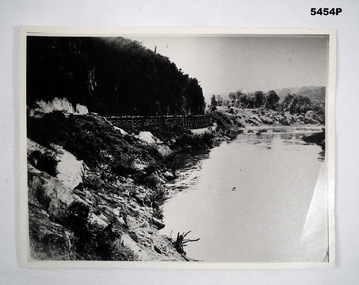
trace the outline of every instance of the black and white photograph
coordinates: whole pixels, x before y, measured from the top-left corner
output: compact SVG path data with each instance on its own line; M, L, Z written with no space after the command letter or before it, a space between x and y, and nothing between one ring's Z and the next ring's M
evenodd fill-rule
M21 191L23 261L26 267L98 267L221 268L331 268L335 262L334 209L335 132L334 128L335 30L297 29L126 29L92 30L22 27L22 46L22 166L26 173L22 178Z

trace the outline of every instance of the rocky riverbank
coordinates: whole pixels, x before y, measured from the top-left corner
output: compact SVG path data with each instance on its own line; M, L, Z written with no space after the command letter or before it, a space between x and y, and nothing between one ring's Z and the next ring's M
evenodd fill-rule
M154 128L146 131L124 130L118 128L102 117L95 115L67 115L62 112L51 112L40 117L28 117L28 175L29 197L29 226L31 258L43 260L133 260L182 261L191 260L178 250L178 241L159 234L159 230L164 227L160 206L166 198L167 193L165 183L174 179L177 170L184 163L174 155L178 152L187 152L212 147L214 135L210 134L194 135L188 130L173 126Z
M224 140L230 140L250 128L256 127L311 124L320 125L320 121L306 115L281 114L270 110L247 110L240 112L234 109L210 113L213 125L203 131L192 131L174 126L153 127L146 130L123 130L113 125L104 118L93 114L67 114L62 111L56 111L38 116L28 116L28 147L29 227L31 258L43 260L121 260L162 261L186 261L190 260L182 250L178 234L176 239L163 236L158 231L164 227L161 205L169 195L166 185L175 179L178 170L186 164L186 159L183 153L190 154L197 151L211 148Z
M293 113L293 114L288 111L277 111L269 109L262 108L254 109L249 109L237 108L233 107L229 108L222 106L224 107L218 107L219 111L212 113L217 119L219 115L226 120L229 124L234 126L246 128L259 127L269 127L292 126L323 126L325 122L324 116L317 113L313 111L309 111L305 113Z

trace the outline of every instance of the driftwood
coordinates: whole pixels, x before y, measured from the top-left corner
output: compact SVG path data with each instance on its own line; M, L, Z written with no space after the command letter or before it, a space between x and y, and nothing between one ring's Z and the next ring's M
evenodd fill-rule
M173 242L176 249L180 254L186 255L186 252L184 251L184 247L188 245L186 244L190 242L195 242L199 240L200 240L200 238L191 240L192 239L186 239L186 236L192 231L188 231L188 232L180 234L179 232L178 232L176 240Z

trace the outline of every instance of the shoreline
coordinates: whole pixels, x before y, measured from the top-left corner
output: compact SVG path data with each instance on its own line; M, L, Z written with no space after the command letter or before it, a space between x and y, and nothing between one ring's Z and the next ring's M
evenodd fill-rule
M213 125L204 130L188 130L174 126L168 126L140 131L119 129L99 115L65 115L60 112L55 112L41 118L29 118L28 166L29 182L30 247L33 258L43 260L101 260L196 261L176 250L176 241L159 233L164 226L161 209L163 202L176 191L169 193L166 184L176 180L176 174L187 162L186 156L181 157L181 153L191 156L195 152L209 150L223 142L232 140L245 131L256 132L263 130L291 128L291 126L248 126L244 128L225 113L210 113ZM60 170L57 166L63 157L71 158L78 172L70 175L76 178L76 183L63 184L67 174L61 169L65 169L63 162ZM319 130L323 126L311 126L301 125L293 128L315 128Z

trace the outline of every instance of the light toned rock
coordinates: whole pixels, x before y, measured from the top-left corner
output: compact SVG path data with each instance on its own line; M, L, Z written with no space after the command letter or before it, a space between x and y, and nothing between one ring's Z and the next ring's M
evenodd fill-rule
M132 165L135 169L140 171L145 169L147 166L146 164L140 162L134 161Z
M82 178L84 173L84 166L83 161L79 161L74 155L59 146L53 145L59 154L57 157L58 158L57 171L58 172L57 177L65 186L74 189L78 185L83 182Z
M167 172L163 173L163 176L167 179L174 179L174 175L169 171L165 171Z
M163 144L159 144L158 146L157 144L157 149L159 153L163 156L167 156L171 154L172 152L172 151L167 145Z
M263 123L268 124L273 124L273 120L267 116L263 117L261 117L261 118L263 122Z
M130 215L127 215L126 219L127 223L127 225L131 228L136 227L137 225L137 219L134 217Z
M99 218L107 223L109 222L106 216L101 213L102 214L98 215Z
M147 131L142 131L144 132L141 132L137 135L135 136L143 142L149 145L151 145L157 143L162 143L159 139L154 136L153 135L151 132Z
M152 220L153 224L157 226L158 229L161 229L165 227L165 223L162 221L158 219L153 217Z
M36 199L41 205L45 209L46 209L49 215L61 220L65 219L69 214L68 210L68 206L72 204L75 200L75 195L73 195L72 189L67 187L56 178L51 176L44 172L35 169L32 165L28 164L28 178L29 196L29 200Z
M57 174L56 178L60 181L67 187L73 189L82 182L82 178L84 171L84 165L82 161L77 160L77 158L69 152L65 150L61 146L54 144L51 145L54 150L51 150L40 145L32 140L28 139L27 142L27 151L29 156L33 151L39 151L43 154L46 153L53 156L58 162L56 168L58 174ZM78 192L77 194L82 195Z
M37 107L29 110L31 111L29 112L30 116L41 116L41 114L50 113L54 111L62 111L66 113L73 114L77 114L81 115L88 114L88 109L87 107L77 103L75 109L72 104L65 98L57 98L57 97L52 100L48 101L47 101L42 100L36 101Z
M55 156L56 154L56 152L47 148L44 147L28 138L27 139L27 155L28 155L34 151L37 150L41 152L42 153L48 152L53 155Z
M108 206L104 206L103 209L105 213L111 216L116 215L114 216L119 216L120 212L118 209L109 207Z
M123 217L118 217L117 220L120 224L124 226L127 225Z
M150 258L150 256L143 250L141 248L129 235L125 234L124 233L121 237L121 243L126 247L132 250L139 258L139 260L149 260Z
M120 211L119 210L115 208L114 210L113 208L113 213L117 216L121 215L120 214Z
M309 111L305 114L305 118L311 120L317 120L319 119L315 112L313 111Z
M128 133L122 129L116 126L113 126L115 130L119 131L121 134L122 135L127 135Z
M91 213L88 218L89 223L93 225L94 224L96 224L102 228L106 228L108 225L109 224L102 219L93 213Z
M75 189L74 188L73 193L77 195L84 196L84 194L81 190L77 189Z
M84 115L89 113L88 108L85 106L80 104L76 104L75 113L80 115Z

